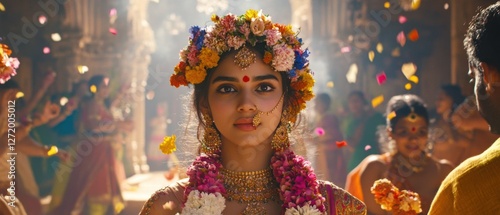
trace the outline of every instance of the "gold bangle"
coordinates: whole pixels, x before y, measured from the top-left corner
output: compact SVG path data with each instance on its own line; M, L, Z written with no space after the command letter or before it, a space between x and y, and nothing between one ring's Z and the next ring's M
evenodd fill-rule
M52 156L58 153L58 147L56 146L51 146L49 150L47 152L47 156L51 157Z

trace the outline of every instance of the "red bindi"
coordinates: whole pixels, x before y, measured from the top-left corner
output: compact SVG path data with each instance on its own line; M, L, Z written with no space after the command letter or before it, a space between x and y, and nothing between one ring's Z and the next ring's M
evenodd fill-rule
M242 82L247 82L251 79L249 77L245 75L242 80L244 81Z
M414 127L412 127L411 130L412 132L416 132L416 128Z

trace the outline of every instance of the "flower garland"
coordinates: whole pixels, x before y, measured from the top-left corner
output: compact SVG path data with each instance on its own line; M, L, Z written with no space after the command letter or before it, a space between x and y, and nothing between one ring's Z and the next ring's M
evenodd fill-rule
M302 41L292 29L290 25L284 25L272 22L270 16L261 14L263 12L250 9L243 15L238 16L231 14L220 17L216 15L212 15L212 20L216 25L203 28L196 26L191 27L189 43L187 47L180 51L180 57L181 60L174 69L174 73L170 78L171 85L177 87L192 84L199 84L204 81L207 75L207 70L217 66L221 55L227 51L236 50L245 45L254 46L259 43L265 45L264 51L263 62L273 67L273 69L279 72L286 72L292 84L291 95L290 100L292 109L290 110L291 116L295 116L306 107L305 103L313 98L312 88L315 84L309 67L308 58L310 53L308 49L302 50ZM289 121L295 122L296 118L293 118Z
M371 188L371 192L375 197L375 201L380 204L382 209L388 211L392 211L393 214L398 215L415 215L422 212L421 205L419 194L408 190L400 190L395 186L394 186L390 180L383 178L385 179L380 179L374 182L373 186Z
M3 44L0 43L0 84L3 84L9 80L10 80L11 76L15 76L17 74L16 71L20 64L17 58L8 57L10 56L12 52L7 45Z
M326 209L324 205L325 199L319 192L319 185L309 162L302 157L289 150L281 152L276 152L270 161L274 176L279 184L279 192L280 198L283 202L282 207L285 211L284 215L320 215L325 214ZM189 184L186 188L184 193L185 197L185 203L181 214L199 214L198 211L203 211L203 214L221 214L225 207L225 198L226 192L223 179L219 173L222 166L220 162L220 156L216 154L212 155L200 154L188 169L187 173L189 177Z

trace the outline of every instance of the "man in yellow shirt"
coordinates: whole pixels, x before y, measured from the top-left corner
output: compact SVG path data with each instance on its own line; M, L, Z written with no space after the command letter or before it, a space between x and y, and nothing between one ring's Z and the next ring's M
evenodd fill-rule
M500 214L500 139L497 139L489 148L479 155L469 158L452 171L442 183L437 194L432 203L429 214L433 215L438 214ZM479 111L489 124L491 133L500 134L500 98L500 1L478 12L471 22L464 41L464 45L468 55L470 68L469 74L475 81L476 104Z

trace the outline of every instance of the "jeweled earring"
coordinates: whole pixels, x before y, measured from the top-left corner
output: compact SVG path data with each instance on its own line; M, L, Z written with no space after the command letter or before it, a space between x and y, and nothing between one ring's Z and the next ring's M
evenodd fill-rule
M219 134L215 128L213 121L210 115L208 114L203 114L203 116L205 123L205 128L203 140L201 147L201 152L206 154L209 155L219 153L221 149L221 142Z
M285 109L282 114L279 125L272 139L271 146L276 152L280 152L290 147L289 136L288 137L289 129L289 124L287 115L287 111Z

